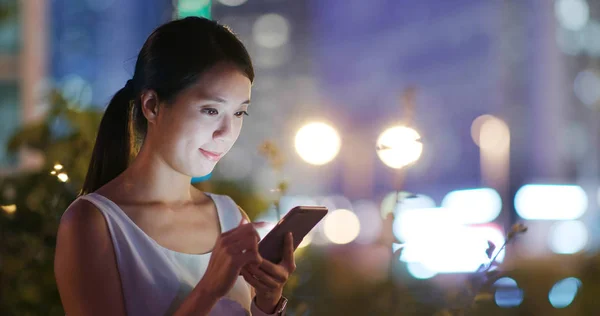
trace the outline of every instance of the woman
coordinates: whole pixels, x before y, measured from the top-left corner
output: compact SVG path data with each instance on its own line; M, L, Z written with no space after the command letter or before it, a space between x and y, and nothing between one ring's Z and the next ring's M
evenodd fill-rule
M147 40L139 53L133 77L112 99L102 119L92 157L81 195L64 213L59 227L55 261L55 274L63 306L68 315L251 315L280 315L284 313L286 300L282 296L283 286L295 268L292 235L287 236L282 263L274 264L262 259L258 253L258 235L253 224L229 197L200 192L191 185L190 178L209 174L221 157L227 153L239 136L243 119L247 115L254 73L250 58L242 43L226 28L210 20L194 17L168 23L155 30Z

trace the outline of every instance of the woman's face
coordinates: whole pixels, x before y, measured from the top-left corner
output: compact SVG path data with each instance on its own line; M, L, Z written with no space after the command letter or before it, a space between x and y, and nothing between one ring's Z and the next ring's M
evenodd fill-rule
M159 107L154 126L149 127L155 129L157 133L152 133L157 139L153 142L158 149L160 157L174 169L183 174L194 177L207 175L212 171L216 164L231 148L240 134L244 117L247 113L251 94L251 82L245 75L234 66L226 63L220 63L207 70L196 83L181 92L176 98L172 104Z

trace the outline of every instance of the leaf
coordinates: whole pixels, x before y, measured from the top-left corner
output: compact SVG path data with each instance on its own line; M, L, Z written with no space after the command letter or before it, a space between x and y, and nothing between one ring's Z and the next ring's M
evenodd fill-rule
M449 309L442 309L444 310L440 310L435 313L434 316L453 316L453 315Z
M488 249L487 247L486 253L488 257L488 259L491 259L494 252L496 248L496 246L493 242L488 240Z
M474 301L477 302L482 302L489 301L493 299L493 294L487 292L483 292L476 295Z
M42 122L29 125L23 127L12 136L9 141L6 149L10 152L16 152L21 147L25 145L29 146L33 148L41 150L45 150L50 141L50 136L49 127L46 122Z
M478 269L477 269L475 273L479 273L484 271L486 267L486 265L485 264L481 264Z
M513 225L511 231L517 234L520 233L525 233L528 229L528 227L521 223L517 223Z
M280 191L282 195L286 193L288 188L288 183L284 181L283 181L279 183L278 187L279 193Z

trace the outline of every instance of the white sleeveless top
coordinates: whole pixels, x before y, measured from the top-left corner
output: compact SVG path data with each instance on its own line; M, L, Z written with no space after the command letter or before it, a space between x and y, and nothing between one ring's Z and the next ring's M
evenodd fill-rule
M80 197L94 204L100 211L107 222L113 245L121 281L127 315L133 316L142 315L172 315L204 275L212 253L200 254L189 254L177 252L166 248L160 245L136 225L123 211L119 206L104 196L95 193L91 193ZM218 301L210 313L211 316L232 315L267 315L256 307L252 302L250 285L240 276L229 293ZM234 201L227 196L206 193L215 202L222 233L235 228L241 221L242 215Z

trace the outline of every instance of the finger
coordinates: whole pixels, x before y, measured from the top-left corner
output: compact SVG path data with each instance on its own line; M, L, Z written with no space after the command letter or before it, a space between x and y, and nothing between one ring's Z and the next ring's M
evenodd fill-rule
M248 267L246 270L252 274L252 275L263 283L268 287L272 289L276 289L280 287L280 285L286 282L280 282L275 279L267 273L264 271L256 267Z
M228 250L231 255L236 256L240 255L253 248L251 243L250 243L246 240L230 240L227 247Z
M289 274L286 270L287 268L273 263L267 260L263 260L262 264L255 268L261 270L268 275L277 281L283 283L287 282L288 276L289 278ZM251 272L253 271L255 270L251 270Z
M246 282L258 291L268 291L269 289L264 285L250 273L246 270L242 270L241 273L240 273Z
M258 222L254 222L251 224L255 227L253 228L262 228L267 226L271 223L263 221L262 221Z
M260 241L260 236L256 230L249 224L247 224L249 225L242 228L237 232L229 237L237 240L241 240L245 241L249 243L249 245L256 244Z
M243 232L246 233L250 232L255 233L258 237L258 231L257 233L256 228L260 228L265 226L269 224L266 222L257 222L255 223L248 223L240 226L235 229L241 233Z
M257 292L270 292L277 288L272 288L270 287L261 280L260 277L252 274L248 271L246 270L242 270L241 274L246 282L256 289Z
M294 252L294 245L293 236L291 232L287 234L286 233L284 248L283 258L281 263L290 273L294 271L296 267L295 263Z
M260 241L260 236L254 227L253 223L249 223L247 224L243 224L237 227L226 232L221 234L221 237L226 239L230 239L247 238L249 234L250 235L254 235L253 236L256 240L256 242Z
M243 267L247 265L260 265L263 261L262 257L259 254L257 250L253 249L247 249L246 251L238 255L236 259L237 262L238 260L238 266Z

